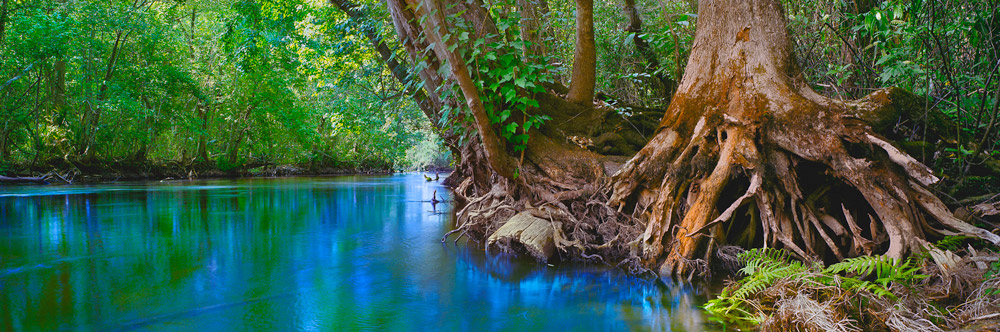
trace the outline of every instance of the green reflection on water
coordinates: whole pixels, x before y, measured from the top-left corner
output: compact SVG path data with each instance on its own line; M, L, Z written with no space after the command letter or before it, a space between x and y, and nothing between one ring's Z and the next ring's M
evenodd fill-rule
M0 188L0 329L7 331L71 330L76 331L192 331L495 330L649 330L700 331L707 328L696 306L705 300L690 288L674 287L627 277L600 267L566 266L554 268L498 257L485 257L481 251L439 243L440 236L449 229L451 215L434 213L429 200L434 190L447 199L447 191L435 183L425 182L419 174L397 176L224 180L170 183L140 183L92 186L18 187Z

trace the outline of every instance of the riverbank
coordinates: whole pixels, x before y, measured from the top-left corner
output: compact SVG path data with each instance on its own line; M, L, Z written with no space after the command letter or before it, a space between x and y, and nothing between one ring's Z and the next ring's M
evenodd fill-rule
M319 166L286 164L282 165L270 164L236 168L224 170L214 165L185 165L172 162L168 163L145 163L137 164L115 163L107 165L74 167L39 167L10 170L0 170L0 186L7 184L53 184L57 183L76 184L110 183L120 181L145 181L244 178L261 177L352 175L369 175L390 174L402 171L391 167L358 165L342 166ZM451 172L451 168L445 166L431 165L419 170L410 170L431 173Z

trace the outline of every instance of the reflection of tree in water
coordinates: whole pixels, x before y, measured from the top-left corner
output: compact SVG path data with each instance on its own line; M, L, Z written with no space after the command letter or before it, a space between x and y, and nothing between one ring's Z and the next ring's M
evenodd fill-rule
M707 299L704 290L708 285L673 284L669 286L659 279L647 280L628 275L608 267L573 265L548 266L538 264L533 261L514 257L504 254L487 254L480 250L460 247L453 249L459 261L478 273L467 273L466 276L482 278L470 284L494 284L489 289L498 293L486 295L488 304L497 308L505 308L522 306L528 308L547 308L563 310L582 310L610 318L588 320L584 330L612 330L616 329L666 331L704 331L706 326L700 306ZM592 326L593 321L603 321L606 326ZM513 292L516 296L510 296L504 292ZM580 308L580 302L587 304ZM571 326L573 322L565 322Z
M689 287L670 288L658 283L629 278L600 268L540 266L503 257L486 257L481 250L438 243L454 216L432 214L428 199L438 189L438 211L450 210L450 195L438 185L416 177L416 184L405 177L361 178L334 181L272 180L211 181L172 186L119 185L88 188L67 187L64 194L0 198L0 298L0 330L117 329L175 329L215 327L242 330L295 330L305 320L325 330L394 329L423 326L433 330L663 330L700 331L700 313L692 311L701 298Z

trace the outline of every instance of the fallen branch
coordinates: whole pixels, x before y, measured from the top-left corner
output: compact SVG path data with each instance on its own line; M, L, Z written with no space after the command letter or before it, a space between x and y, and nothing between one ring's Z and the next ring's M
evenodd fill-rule
M9 177L0 175L0 184L24 184L28 183L35 184L50 184L47 180L48 175L37 177Z

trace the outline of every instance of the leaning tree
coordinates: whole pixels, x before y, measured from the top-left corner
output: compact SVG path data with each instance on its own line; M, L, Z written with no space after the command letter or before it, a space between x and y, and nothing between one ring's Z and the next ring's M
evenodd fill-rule
M873 129L872 123L892 121L914 106L912 94L893 88L881 90L854 102L825 98L809 88L792 54L783 10L778 0L700 0L699 18L690 59L673 99L665 111L636 108L625 116L600 100L593 101L594 49L591 0L577 0L577 47L570 90L550 83L544 91L519 88L517 93L539 102L527 111L552 118L527 132L529 140L522 148L503 138L495 112L510 104L490 104L490 91L478 76L490 62L469 55L470 44L454 39L464 31L485 42L472 45L489 48L492 40L512 37L496 30L494 14L479 1L386 0L401 42L418 68L427 95L441 96L439 105L463 106L465 114L451 122L468 134L450 136L459 158L458 168L449 180L464 205L458 213L456 232L482 243L504 225L525 220L534 221L514 232L513 241L500 243L505 249L526 249L525 241L547 238L562 257L615 263L668 275L688 273L711 258L716 247L725 244L784 247L801 258L834 259L876 253L898 258L918 250L931 239L950 234L972 235L1000 245L1000 237L955 218L929 187L938 180L930 169L913 159ZM540 259L547 259L536 250L528 250Z

